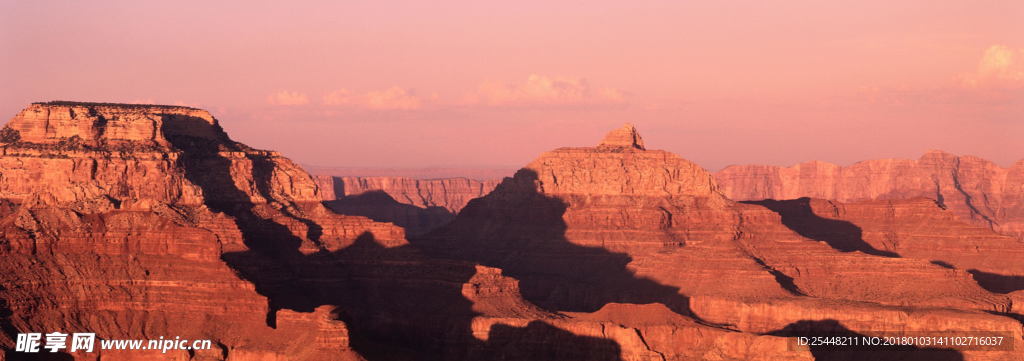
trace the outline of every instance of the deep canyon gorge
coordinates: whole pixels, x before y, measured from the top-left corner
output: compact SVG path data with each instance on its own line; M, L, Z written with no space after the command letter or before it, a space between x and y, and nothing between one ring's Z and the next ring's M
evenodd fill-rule
M278 152L255 149L230 138L210 112L192 107L57 101L31 104L0 129L0 360L19 360L29 356L13 350L18 332L94 332L103 339L139 339L170 335L215 341L211 350L78 352L55 355L74 360L1016 360L1024 359L1024 159L1006 168L980 158L931 151L916 160L870 160L845 167L817 161L791 166L731 166L715 173L670 152L650 149L632 124L614 130L592 147L565 147L545 152L511 176L498 180L312 176ZM793 336L915 334L984 331L1004 336L1016 347L988 350L938 346L843 351L795 346Z

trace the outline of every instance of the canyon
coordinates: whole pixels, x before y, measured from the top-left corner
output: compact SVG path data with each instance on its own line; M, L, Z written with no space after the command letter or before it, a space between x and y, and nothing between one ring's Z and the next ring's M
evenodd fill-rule
M326 206L340 213L359 215L380 221L391 222L404 228L410 234L421 234L450 222L458 212L471 200L485 195L495 188L500 181L496 180L478 180L462 178L419 179L404 177L396 177L314 176Z
M213 340L213 350L76 352L60 355L75 360L1018 360L1022 358L1024 270L1018 223L1020 169L991 167L973 159L940 155L879 170L902 169L888 180L874 172L864 184L836 179L864 179L836 169L837 178L793 177L785 170L730 168L714 174L672 153L648 149L634 125L613 130L595 146L549 150L503 181L390 177L312 176L277 152L254 149L231 139L208 111L188 107L70 102L30 104L0 131L0 346L0 360L22 359L26 354L12 351L17 332L94 332L102 339L139 339L166 336ZM941 346L906 347L896 352L871 349L837 351L796 345L792 336L837 335L917 335L944 332L992 333L1018 346L987 350Z

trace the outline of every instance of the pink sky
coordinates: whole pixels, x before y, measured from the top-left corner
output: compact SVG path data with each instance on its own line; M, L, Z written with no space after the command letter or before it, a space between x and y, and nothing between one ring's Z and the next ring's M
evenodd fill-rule
M855 2L797 1L620 2L482 1L405 2L381 1L240 2L236 5L207 1L7 1L0 3L0 82L0 115L9 118L30 102L50 100L179 103L210 109L235 139L256 147L279 150L300 163L328 166L377 167L511 167L523 165L543 151L558 147L594 145L605 132L626 122L636 123L650 148L666 149L714 170L733 163L790 164L814 158L843 164L874 158L915 158L930 149L982 156L1006 166L1024 155L1024 1L866 1Z

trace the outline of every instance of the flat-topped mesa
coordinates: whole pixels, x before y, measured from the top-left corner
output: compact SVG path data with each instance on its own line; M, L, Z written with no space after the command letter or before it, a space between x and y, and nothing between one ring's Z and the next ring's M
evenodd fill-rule
M341 291L325 291L323 283L340 290L348 287L347 274L320 283L316 280L325 265L338 265L329 253L353 246L359 237L364 250L405 245L403 229L361 217L338 215L323 207L314 180L294 163L274 152L257 150L231 140L207 111L185 107L95 103L50 102L29 105L4 128L0 152L0 291L0 361L15 343L5 335L36 329L87 329L106 339L135 339L150 335L176 335L188 339L211 339L215 349L138 356L98 349L95 357L76 354L74 359L331 360L364 360L349 347L347 322L335 319L335 306L317 307L336 300ZM59 300L69 307L53 307L51 300ZM267 300L282 294L290 301ZM404 273L435 275L433 270ZM295 288L312 281L314 288Z
M259 204L270 201L320 203L319 192L311 177L295 164L275 152L254 149L231 139L208 111L180 106L55 101L31 104L12 118L0 132L0 199L43 205L69 204L76 202L114 204L133 209L146 209L163 204L195 206L212 198L220 202L245 202ZM111 207L89 207L90 212ZM266 187L254 187L258 182Z
M627 124L609 133L597 147L568 147L546 152L525 167L533 172L540 183L539 191L548 195L566 195L570 194L594 196L598 195L627 196L639 195L646 196L692 196L713 198L718 205L727 201L717 188L711 173L694 163L667 151L646 149L641 136L633 125Z
M621 128L612 131L607 134L598 146L600 148L620 148L646 150L642 137L639 134L635 126L629 123L625 123Z
M0 142L7 143L17 142L43 144L57 144L71 141L95 147L111 144L123 144L127 143L146 144L165 147L171 145L164 136L175 135L226 141L227 137L214 117L205 110L182 106L51 101L35 103L24 109L11 119L1 133Z

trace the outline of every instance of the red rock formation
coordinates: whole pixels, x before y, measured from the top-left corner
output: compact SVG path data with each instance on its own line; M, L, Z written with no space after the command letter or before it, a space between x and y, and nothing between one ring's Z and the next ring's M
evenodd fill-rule
M601 307L613 303L660 303L690 321L753 333L786 332L806 325L864 333L880 329L902 331L948 330L956 326L966 330L1003 330L1020 339L1020 322L987 312L1010 312L1010 298L984 290L967 271L943 267L924 259L905 258L856 237L835 240L798 229L774 204L737 204L720 193L711 174L692 163L664 151L646 150L634 127L628 125L608 135L599 146L592 148L562 148L542 155L488 195L471 202L450 225L414 241L432 252L500 267L510 276L519 279L524 298L544 308L564 312L595 312L591 317L602 318ZM816 217L809 224L833 232L857 231L849 222ZM968 353L972 359L1014 359L1020 354ZM675 340L688 348L707 342L708 331L701 337ZM976 245L998 236L990 233L963 235ZM935 217L921 221L939 225L952 219ZM1005 242L992 253L1009 247L1018 251L1023 247ZM948 308L960 309L956 312L941 311Z
M1019 262L1024 256L1024 245L1015 238L995 233L987 228L960 222L952 212L943 209L933 200L922 198L903 200L871 201L846 203L805 198L791 201L771 202L776 205L770 207L780 213L784 219L790 217L793 221L787 224L813 238L827 240L832 242L851 241L858 242L867 248L897 254L903 258L919 259L953 270L970 273L979 285L992 292L1002 294L1024 289L1024 263ZM841 227L814 227L815 222L827 224L847 221L853 232L844 234Z
M994 279L988 291L977 284L1013 269L1014 244L977 227L950 224L949 214L909 205L879 216L876 206L773 203L737 204L721 194L710 172L665 151L647 150L631 125L612 133L596 148L564 148L546 153L484 197L469 202L451 225L407 242L403 228L358 216L337 214L326 208L313 178L275 152L255 150L228 138L209 114L190 108L60 102L32 105L4 128L0 171L0 347L9 350L16 332L96 332L101 338L142 339L164 336L214 340L215 350L161 354L124 351L74 355L77 359L314 360L476 360L499 359L560 360L812 360L818 350L792 349L790 336L827 329L862 334L932 330L997 330L1020 342L1021 322L1007 315L1020 292L1006 289L1012 280ZM947 349L937 355L980 360L1019 360L1019 352L962 352ZM932 250L927 245L931 226L964 234ZM1001 251L989 258L960 255L960 243L982 255Z
M766 350L781 350L786 340L774 336L736 335L697 324L624 326L612 321L555 314L531 304L521 297L517 281L498 270L469 262L426 256L405 241L403 229L362 217L337 215L323 207L314 181L291 162L272 152L255 150L230 140L208 114L189 108L79 103L34 104L5 127L0 184L0 301L0 326L4 326L0 346L9 351L14 332L95 332L104 339L145 339L163 336L214 340L215 349L190 352L99 351L72 355L77 359L131 360L174 359L217 360L474 359L645 360L653 358L692 359L704 354L723 355L725 360L749 359ZM711 332L737 343L706 342L696 349L674 347L669 336L678 331L696 335ZM111 137L105 126L115 119L134 136ZM788 359L809 360L807 352L792 352Z
M844 201L907 199L918 197L931 198L953 211L958 217L971 223L989 227L999 232L1020 238L1024 236L1024 159L1006 169L986 160L970 156L957 156L933 150L916 160L885 159L864 161L845 167L818 161L803 163L788 167L744 165L728 167L714 174L723 192L733 200L792 199L804 197Z
M229 140L209 113L192 108L56 102L34 104L7 123L0 166L0 196L7 202L0 226L4 235L0 247L5 262L0 263L0 294L10 312L9 328L23 332L88 331L108 339L140 339L162 335L214 340L217 349L209 351L210 357L240 359L360 359L348 346L344 325L325 312L300 315L269 309L267 300L220 258L223 253L249 249L244 222L214 207L242 207L257 220L301 233L310 230L309 218L319 218L319 240L304 239L294 246L306 253L351 243L359 234L371 231L388 242L404 242L402 230L362 218L334 215L318 206L319 195L311 178L289 161L272 152L255 150ZM85 359L144 359L189 357L180 349L161 356L143 352L103 352L77 355ZM277 313L280 328L267 327L267 313Z
M168 130L177 135L184 135L207 139L218 139L223 135L218 133L215 119L206 111L189 107L115 104L88 104L58 101L46 103L36 103L21 111L7 127L16 132L21 142L40 144L67 144L75 142L90 146L109 146L123 143L133 145L170 146L163 134ZM165 130L165 123L170 128Z

